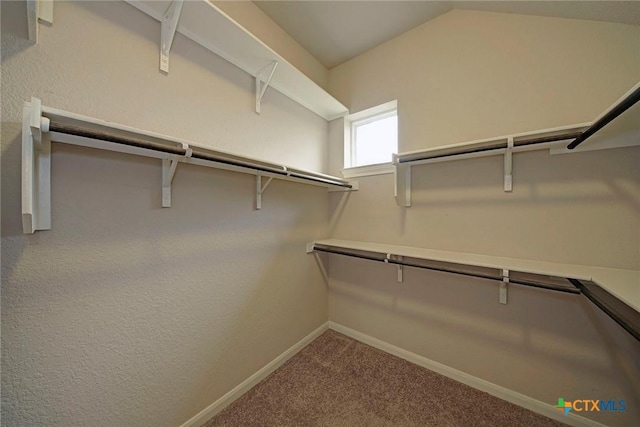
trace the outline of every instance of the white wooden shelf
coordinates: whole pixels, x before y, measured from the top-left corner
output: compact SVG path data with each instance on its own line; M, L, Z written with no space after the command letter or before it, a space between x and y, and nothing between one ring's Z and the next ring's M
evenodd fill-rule
M621 312L626 315L636 336L640 340L640 270L617 269L591 266L519 259L460 252L455 252L413 247L336 239L325 239L316 241L308 245L307 252L321 251L359 257L359 253L376 254L378 258L362 256L363 258L395 264L400 269L407 258L411 258L439 263L450 263L440 265L434 264L423 266L416 264L411 266L498 280L502 279L507 282L518 273L538 275L538 280L531 278L532 287L541 277L543 282L549 280L549 286L536 286L555 290L569 291L561 280L583 283L577 285L575 293L583 293L591 300L600 306L598 297L591 294L593 290L599 291L598 287L608 293L606 305L616 299L623 304L613 304L623 306ZM465 267L492 269L498 272L490 274L481 271L465 270ZM506 290L503 284L501 288L501 302L506 303ZM606 311L611 317L615 316ZM612 311L617 312L615 306ZM619 319L613 319L620 323Z
M454 252L412 247L335 239L316 240L315 244L347 249L371 252L445 262L464 264L472 266L511 270L535 274L563 277L594 281L640 312L640 271L608 268L571 264L567 264L511 258L459 252Z
M256 78L258 85L263 82L327 120L331 120L348 114L348 109L318 85L217 7L205 0L190 0L183 3L177 24L177 31L192 40L225 59ZM136 8L161 22L172 2L164 1L134 0L124 0ZM268 84L268 75L274 62L278 64ZM259 107L259 93L257 93L257 107Z
M640 82L592 122L497 137L402 153L394 155L393 162L395 169L395 195L398 206L411 207L411 171L413 166L441 162L500 155L504 157L504 192L511 192L513 187L512 156L515 153L538 150L549 150L550 154L560 154L636 146L640 146L640 105L637 101L640 88ZM584 143L572 150L567 148L568 144L596 127L601 120L617 110L626 103L632 105L627 109L592 136Z
M172 137L49 107L43 106L38 98L32 98L31 102L25 102L23 111L22 146L22 208L23 232L28 233L51 228L50 162L51 142L57 142L154 158L162 160L162 207L171 207L171 184L179 162L255 175L256 209L261 209L262 196L273 178L324 187L331 191L353 191L358 189L358 182L351 182L332 176L274 163L208 147Z

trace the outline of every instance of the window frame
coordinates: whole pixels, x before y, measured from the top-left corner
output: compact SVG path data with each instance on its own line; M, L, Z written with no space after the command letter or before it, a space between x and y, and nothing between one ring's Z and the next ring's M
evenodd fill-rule
M392 161L382 163L354 166L356 155L356 128L360 126L390 117L395 116L399 119L397 104L397 100L394 100L350 115L345 118L344 139L344 168L342 171L344 178L353 177L393 173ZM396 144L399 146L399 136ZM396 152L400 148L396 147Z
M356 131L357 127L362 126L392 117L397 117L397 109L393 109L385 112L363 118L355 121L351 121L351 167L357 167L370 166L375 164L354 165L357 161L357 146ZM379 164L385 164L390 162L384 162L382 163L376 163ZM397 137L396 139L396 152L397 150Z

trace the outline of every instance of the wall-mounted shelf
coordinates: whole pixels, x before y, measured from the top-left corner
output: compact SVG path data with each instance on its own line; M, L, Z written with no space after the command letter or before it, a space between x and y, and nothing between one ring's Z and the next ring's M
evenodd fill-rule
M214 5L205 0L183 1L177 22L177 31L192 40L235 65L256 78L256 106L259 113L260 99L265 92L259 87L264 84L269 85L283 94L327 120L331 120L348 114L348 109L295 67ZM167 36L173 38L171 27L172 19L176 16L173 12L164 17L170 6L181 2L154 1L142 0L137 1L125 0L131 5L161 22ZM269 79L274 62L278 67ZM166 57L168 71L168 48L163 50ZM170 47L170 43L161 43Z
M497 281L500 285L499 302L507 304L507 284L529 286L568 293L583 294L640 341L640 271L535 261L475 254L435 250L422 248L333 239L317 240L307 246L307 252L324 252L364 259L395 265L398 270L398 281L402 281L402 268L407 267L439 271Z
M51 142L57 142L160 159L162 163L162 207L171 207L171 183L179 163L186 163L249 174L256 176L256 209L261 209L262 195L273 178L324 187L331 191L353 191L358 189L357 182L350 182L332 176L291 167L209 148L167 136L48 107L42 106L40 99L32 98L31 102L26 102L23 109L22 150L22 208L23 232L28 233L51 228L50 178Z
M512 192L512 154L520 152L539 150L549 150L551 154L558 154L635 146L640 145L640 107L637 103L640 98L640 82L598 117L594 122L497 137L423 150L394 154L393 162L395 169L395 195L398 206L411 207L411 168L416 165L499 155L504 156L504 192ZM584 142L575 149L568 148L567 144L577 140Z

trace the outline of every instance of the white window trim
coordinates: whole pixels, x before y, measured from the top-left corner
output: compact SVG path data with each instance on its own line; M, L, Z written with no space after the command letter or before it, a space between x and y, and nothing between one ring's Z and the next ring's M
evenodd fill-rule
M385 163L373 165L369 165L349 167L345 166L351 164L354 157L354 148L353 124L365 124L370 121L378 120L386 114L397 113L397 99L365 110L363 110L345 117L344 136L344 163L345 167L342 171L344 178L393 173L393 167L391 163Z

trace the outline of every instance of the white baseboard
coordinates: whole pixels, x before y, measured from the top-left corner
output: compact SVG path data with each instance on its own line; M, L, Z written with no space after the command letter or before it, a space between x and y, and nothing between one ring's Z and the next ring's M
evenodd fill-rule
M571 413L565 416L552 405L492 383L447 366L365 334L339 324L329 321L319 327L219 399L187 421L180 427L199 427L220 412L278 368L326 330L331 329L385 352L396 356L489 394L537 413L575 427L606 427L605 425L578 415Z
M180 427L199 427L220 412L282 365L293 356L328 329L330 322L326 322L287 350L226 394L190 419Z
M578 415L570 413L565 416L551 404L543 402L522 394L447 366L365 334L330 321L328 325L330 329L343 334L363 343L416 364L479 390L537 413L575 427L606 427L605 425Z

